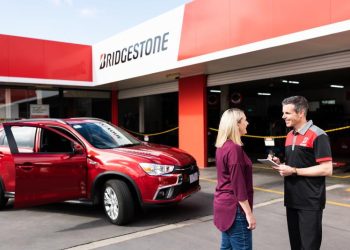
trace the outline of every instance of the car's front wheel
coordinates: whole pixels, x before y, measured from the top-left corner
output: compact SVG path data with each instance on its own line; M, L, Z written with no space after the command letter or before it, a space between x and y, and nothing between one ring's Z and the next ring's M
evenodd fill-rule
M120 180L113 179L106 182L104 187L103 196L103 203L105 212L108 218L113 224L122 225L126 224L133 219L135 209L134 205L134 201L130 190L128 186L124 181Z
M6 205L8 201L8 198L5 197L5 194L3 188L1 184L1 181L0 184L0 210L4 208Z

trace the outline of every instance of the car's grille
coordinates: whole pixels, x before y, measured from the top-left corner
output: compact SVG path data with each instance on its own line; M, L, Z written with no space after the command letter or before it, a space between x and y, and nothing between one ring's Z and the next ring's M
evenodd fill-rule
M174 173L191 174L197 171L198 171L198 167L194 164L189 164L191 165L188 165L181 167L176 166L173 171L173 173Z
M182 193L186 193L186 192L199 186L199 179L191 183L190 180L190 175L192 174L199 173L198 167L194 164L193 164L183 167L175 167L173 174L181 174L179 183L181 183L182 184L170 187L169 187L162 189L158 194L156 198L158 200L166 200L173 199L177 196Z

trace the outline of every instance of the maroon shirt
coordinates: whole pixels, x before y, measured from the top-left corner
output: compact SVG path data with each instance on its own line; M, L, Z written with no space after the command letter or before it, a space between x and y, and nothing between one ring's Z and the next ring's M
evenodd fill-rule
M214 196L214 223L220 231L227 231L232 225L235 219L237 207L239 205L238 201L246 201L247 199L252 209L253 199L252 168L252 163L240 145L236 144L232 140L227 140L221 148L217 148L216 152L217 184Z

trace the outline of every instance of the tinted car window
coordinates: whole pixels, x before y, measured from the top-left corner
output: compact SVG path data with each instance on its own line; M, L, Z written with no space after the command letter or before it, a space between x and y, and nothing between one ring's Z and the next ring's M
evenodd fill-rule
M120 147L140 144L140 142L136 139L121 129L104 122L97 121L95 122L73 124L72 127L76 130L92 145L97 148L103 149Z
M40 152L57 153L69 153L73 152L72 144L71 141L60 135L50 130L46 129L42 129L41 132L41 137L39 150Z
M73 140L74 141L79 141L76 136L75 136L70 132L65 129L58 127L49 126L52 128L56 130L57 130Z

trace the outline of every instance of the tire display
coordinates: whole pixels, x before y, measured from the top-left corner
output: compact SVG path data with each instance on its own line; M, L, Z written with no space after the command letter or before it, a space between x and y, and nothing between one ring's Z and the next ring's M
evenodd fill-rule
M234 92L233 94L232 92L230 99L231 103L236 104L240 104L242 101L242 95L240 93L236 92Z

